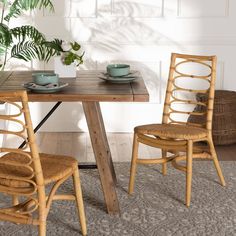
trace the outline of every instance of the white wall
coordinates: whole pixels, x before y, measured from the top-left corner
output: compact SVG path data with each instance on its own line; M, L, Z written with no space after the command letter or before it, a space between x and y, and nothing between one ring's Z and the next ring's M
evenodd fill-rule
M67 40L77 40L82 44L86 54L86 60L81 69L105 69L106 64L112 62L127 62L135 69L139 69L142 73L151 95L151 100L149 104L139 103L135 104L127 103L102 103L102 109L107 131L131 131L135 125L152 122L160 122L161 118L163 98L168 72L170 53L175 52L194 54L214 54L218 55L217 89L236 90L236 86L234 73L236 49L236 0L230 0L101 0L54 0L55 8L55 13L41 12L25 19L33 24L50 38L58 37ZM49 120L42 130L55 131L73 131L86 130L86 124L80 103L67 103L62 106ZM34 111L33 115L35 123L53 104L41 104L35 103L30 105ZM52 62L46 64L35 62L26 66L36 69L40 68L53 69Z
M5 114L7 113L5 104L0 104L0 116L1 114ZM1 148L4 142L4 137L6 137L2 134L0 134L0 146ZM0 124L0 130L4 130L6 125L6 122L1 121ZM1 153L0 156L1 158Z

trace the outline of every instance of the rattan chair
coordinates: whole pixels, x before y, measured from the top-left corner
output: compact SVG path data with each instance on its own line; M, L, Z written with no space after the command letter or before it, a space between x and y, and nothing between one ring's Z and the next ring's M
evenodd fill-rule
M0 101L6 102L12 107L12 111L10 115L0 115L0 122L8 122L8 129L4 130L0 130L0 134L9 136L8 140L13 140L5 146L0 148L2 156L0 159L0 192L9 196L10 200L13 195L13 202L4 208L0 208L0 220L23 224L30 224L38 226L38 231L40 236L46 235L46 222L50 207L53 200L76 200L81 227L82 234L86 236L86 220L85 216L77 162L74 158L67 156L62 156L38 153L38 149L36 143L31 121L28 105L27 93L24 91L18 91L12 92L0 92ZM74 194L55 194L59 186L70 177L73 177L74 185ZM23 148L14 147L16 138L27 142ZM49 183L51 188L47 197L46 195L45 188ZM24 120L21 119L23 114Z
M170 69L165 100L162 124L150 124L135 127L134 132L132 159L130 174L129 194L133 193L136 168L137 164L162 164L162 172L164 176L167 171L167 162L171 162L175 168L186 172L186 204L189 208L191 197L192 169L192 158L205 158L213 160L222 185L225 186L225 181L221 171L212 139L212 120L214 96L214 88L216 73L216 56L205 56L187 55L172 53ZM162 149L162 158L145 159L138 157L138 149L139 143ZM206 122L201 124L189 123L187 119L189 115L196 116L206 116ZM196 93L206 94L208 98L206 102L200 102L196 100ZM205 107L205 112L195 112L193 108L197 105ZM186 165L178 162L186 160ZM203 86L203 88L196 88L196 81L198 86ZM208 145L200 145L205 142ZM199 70L198 75L194 72ZM191 84L195 87L190 88ZM188 70L195 70L193 72Z

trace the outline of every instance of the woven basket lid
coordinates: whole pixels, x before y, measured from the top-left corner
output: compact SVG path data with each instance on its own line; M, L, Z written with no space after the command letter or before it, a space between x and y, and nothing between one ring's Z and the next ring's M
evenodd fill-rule
M236 91L222 90L216 90L215 93L215 98L214 102L217 103L235 103L236 105ZM207 94L199 93L196 95L197 101L203 102L206 102L207 100Z

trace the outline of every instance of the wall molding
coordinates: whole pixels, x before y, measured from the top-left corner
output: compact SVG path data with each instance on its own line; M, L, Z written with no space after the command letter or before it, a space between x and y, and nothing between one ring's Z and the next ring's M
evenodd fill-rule
M194 38L183 40L176 40L176 38L174 43L172 43L168 40L163 39L158 42L158 46L156 42L146 41L142 41L142 44L139 43L134 41L126 41L128 42L120 41L116 41L119 42L119 45L128 46L139 46L140 44L140 47L145 46L153 46L157 47L162 46L166 46L185 45L193 46L197 45L202 46L202 45L219 46L235 46L236 44L236 34L235 36L231 36L223 35L225 36L219 35L212 35L208 36L205 36L201 38L198 38L194 39ZM88 42L80 42L84 45L96 45L97 41L92 40Z
M219 90L223 90L224 88L225 72L225 62L223 61L219 61L217 64L216 72L217 76L216 81L215 89Z
M210 15L206 16L208 15L191 16L183 16L181 12L182 12L182 4L183 6L182 1L184 0L177 0L177 17L180 18L194 19L197 18L221 18L228 17L229 15L229 9L230 3L229 5L229 0L224 0L225 3L225 7L223 11L223 14L218 16L216 15ZM208 0L204 0L206 1Z
M157 0L155 1L160 1L160 6L161 4L160 10L160 14L156 15L157 16L151 15L143 15L141 14L136 16L131 14L131 15L120 14L116 13L115 8L116 3L117 5L116 1L118 0L111 0L111 15L118 17L123 17L140 18L163 18L164 16L164 1L166 0ZM147 3L148 0L146 0Z
M43 10L43 16L46 17L54 17L71 18L97 18L98 14L98 0L92 0L95 1L94 7L95 5L94 14L90 15L83 15L83 14L79 16L72 14L71 15L72 5L73 0L63 0L65 1L60 0L61 3L57 3L57 0L52 0L52 4L53 3L55 8L55 12L50 13L50 12ZM77 2L87 2L90 0L81 0ZM66 11L65 8L66 10L65 4L69 4L66 6L71 10ZM57 12L57 7L59 8ZM89 4L90 6L91 8L91 4Z

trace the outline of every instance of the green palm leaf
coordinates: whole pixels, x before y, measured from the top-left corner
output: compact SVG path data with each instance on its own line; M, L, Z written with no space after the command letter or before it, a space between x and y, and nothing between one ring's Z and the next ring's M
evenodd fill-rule
M48 60L55 55L59 55L63 50L61 46L62 42L63 41L59 39L55 39L51 41L46 41L42 42L41 46L42 48L45 52L43 60L45 60L46 62L50 61Z
M11 57L14 58L21 59L27 61L29 61L38 57L37 54L37 44L36 46L35 42L29 41L25 42L21 42L13 46L11 52Z
M5 54L6 50L5 46L1 44L0 45L0 56L4 54ZM1 64L0 67L1 69Z
M0 45L4 45L5 49L6 48L12 43L12 36L10 30L7 25L6 25L2 23L0 23Z
M54 11L54 8L52 2L49 0L15 0L11 6L10 5L9 13L3 19L9 22L9 21L12 17L16 17L22 14L23 11L25 11L29 10L46 8L50 10L50 11Z
M20 41L25 41L26 38L31 40L37 43L39 43L46 40L43 34L38 31L35 27L28 25L24 25L26 26L16 27L10 30L10 34L11 32L13 36Z
M57 39L52 40L54 41L44 41L37 43L39 42L31 41L22 41L12 47L11 53L11 57L26 60L24 61L29 61L36 58L40 60L48 62L50 58L62 51L61 44L61 40Z
M55 39L51 41L44 41L43 44L44 45L48 48L52 48L54 50L58 52L63 52L63 50L61 46L63 41L64 40L57 39Z

